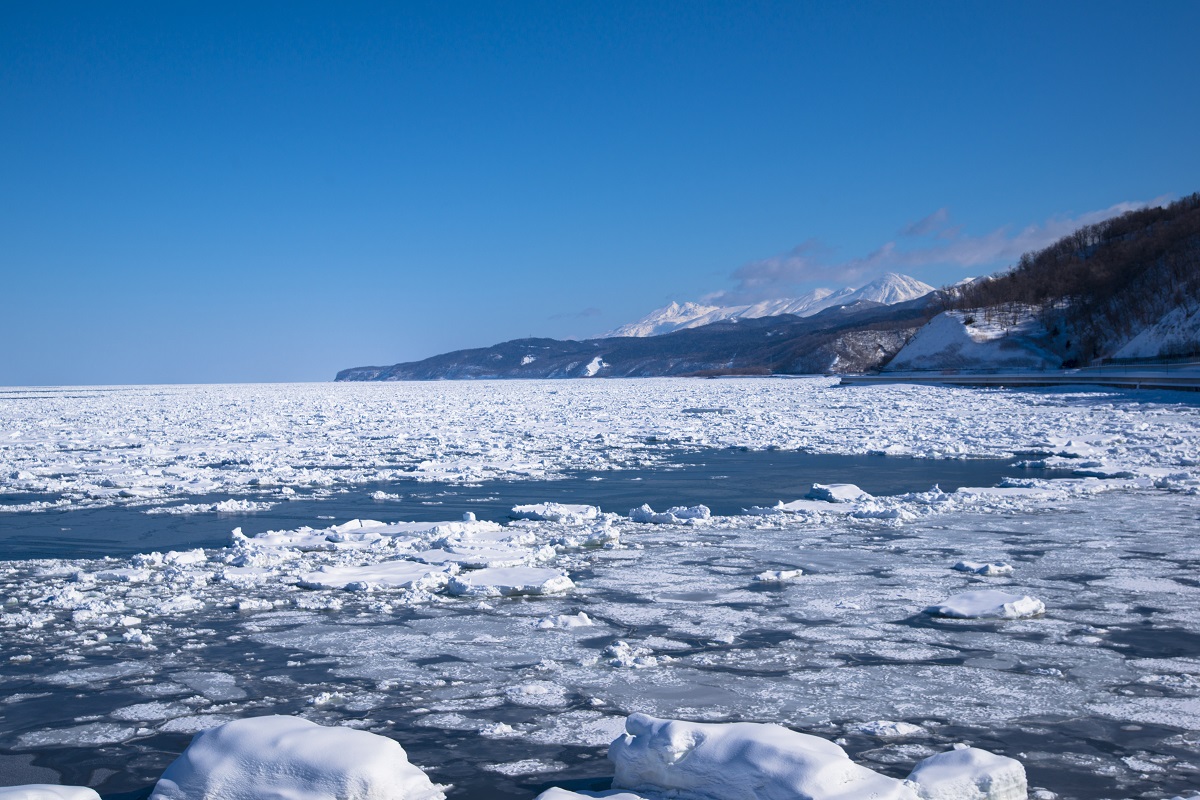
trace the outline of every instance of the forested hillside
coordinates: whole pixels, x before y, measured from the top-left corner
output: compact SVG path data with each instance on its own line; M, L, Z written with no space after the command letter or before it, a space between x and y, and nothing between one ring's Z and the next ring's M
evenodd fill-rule
M1193 194L1166 206L1135 211L1079 230L1043 250L1024 255L1011 271L962 286L951 299L951 307L965 311L987 309L997 314L1035 307L1051 336L1051 341L1068 366L1111 355L1132 338L1172 313L1191 315L1200 307L1200 194ZM1184 339L1171 342L1166 349L1176 351L1197 350L1197 342ZM1164 352L1160 355L1191 354L1182 352Z

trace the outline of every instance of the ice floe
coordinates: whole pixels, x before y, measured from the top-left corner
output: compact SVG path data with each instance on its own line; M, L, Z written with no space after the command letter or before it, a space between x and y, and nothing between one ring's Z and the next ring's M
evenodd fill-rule
M1013 574L1014 570L1013 566L1005 562L980 562L964 560L956 563L952 568L958 571L989 577L1007 576Z
M908 778L916 784L921 800L1024 800L1027 796L1027 783L1024 767L1019 761L972 747L963 747L926 758L916 766Z
M276 715L242 719L200 732L180 757L166 769L151 795L151 800L260 800L265 797L285 797L289 800L326 800L331 797L358 798L362 800L444 800L445 794L411 763L400 744L389 738L344 727L324 727L304 719Z
M90 788L43 784L31 784L22 786L0 787L0 800L100 800L100 795Z
M662 524L690 524L710 519L712 515L710 509L703 505L687 507L680 506L672 507L663 512L655 512L652 507L647 504L630 510L628 516L631 521L637 523Z
M978 590L956 594L939 603L929 607L928 612L938 616L958 618L998 618L1015 619L1035 616L1045 613L1045 606L1042 601L1027 595L1012 594L996 590Z

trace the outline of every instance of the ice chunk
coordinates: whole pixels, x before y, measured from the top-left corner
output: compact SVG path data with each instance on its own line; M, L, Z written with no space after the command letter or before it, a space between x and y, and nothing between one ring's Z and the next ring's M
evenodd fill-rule
M926 611L932 615L960 618L982 618L989 617L1014 619L1039 615L1045 613L1045 606L1042 601L1027 595L1019 595L993 590L978 590L953 595L941 604L929 607Z
M570 591L575 586L566 572L557 569L528 567L508 567L504 568L487 568L464 573L452 578L447 588L451 594L473 596L505 596L555 594Z
M542 630L560 628L567 629L581 627L592 626L597 625L586 613L582 611L575 615L568 615L562 614L549 616L542 618L535 623L536 628Z
M916 800L916 793L906 784L853 763L839 746L823 739L770 724L742 723L708 724L658 719L642 714L633 714L626 720L626 734L611 744L608 757L617 765L612 788L651 793L663 793L680 800L774 800L778 798L804 797L813 800Z
M814 483L806 496L809 499L820 500L828 502L845 503L873 499L872 495L853 484L832 484L826 485Z
M677 506L669 508L666 512L655 512L652 507L644 503L641 507L630 510L629 517L631 521L637 523L674 524L693 523L700 520L707 520L712 516L709 508L703 505L688 507Z
M882 738L896 738L912 736L925 733L925 728L911 723L882 720L855 725L855 730L866 735Z
M100 796L93 790L85 787L65 786L45 784L31 784L19 786L0 787L0 800L100 800Z
M285 797L289 800L326 800L332 796L363 800L444 800L444 794L416 767L409 763L404 749L392 739L344 727L324 727L297 717L265 716L239 720L199 733L181 756L167 768L151 795L151 800L256 800L267 797Z
M548 502L539 504L519 505L512 508L510 515L513 519L537 520L573 524L578 524L593 520L600 516L600 508L590 505L577 505Z
M754 576L753 580L761 582L784 582L792 580L805 574L802 569L790 569L788 570L775 570L765 571Z
M301 575L298 582L303 587L315 589L344 589L354 591L367 591L377 589L404 589L415 588L431 591L443 588L451 576L445 569L411 561L396 560L372 564L353 566L325 566L319 570Z
M953 569L959 571L966 572L988 577L1006 576L1010 575L1014 572L1014 568L1009 564L1005 562L979 562L964 560L954 565Z
M966 747L934 755L919 762L910 775L909 780L914 782L922 800L1025 800L1027 796L1026 774L1023 765L1016 760L971 747Z
M591 800L595 798L602 798L606 800L649 800L642 795L623 791L607 791L595 792L589 791L575 792L564 789L553 787L537 796L536 800Z

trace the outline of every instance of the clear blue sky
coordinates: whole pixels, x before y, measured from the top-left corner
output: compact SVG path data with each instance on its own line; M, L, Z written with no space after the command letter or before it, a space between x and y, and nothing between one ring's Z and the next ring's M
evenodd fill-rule
M633 2L79 3L10 1L0 12L0 384L328 380L342 367L391 363L528 335L580 338L632 320L667 302L740 291L733 274L783 264L788 290L861 283L888 268L937 284L1003 267L1020 247L1120 206L1200 191L1200 2L874 3Z

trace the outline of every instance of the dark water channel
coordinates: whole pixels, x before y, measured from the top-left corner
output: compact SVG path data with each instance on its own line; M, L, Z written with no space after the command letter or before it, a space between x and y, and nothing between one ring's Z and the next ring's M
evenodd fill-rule
M659 511L669 506L704 504L716 515L734 515L751 506L767 506L802 498L814 483L852 483L877 496L927 490L936 484L947 492L963 486L994 486L1007 477L1056 478L1071 476L1069 471L1025 468L1003 459L952 460L818 454L790 451L747 451L733 449L675 454L655 468L597 472L571 472L559 479L499 481L467 486L409 480L362 485L320 498L311 497L282 501L269 510L236 514L147 515L142 507L122 506L36 513L0 514L0 559L120 557L146 551L225 546L232 528L240 526L246 534L338 523L357 518L391 521L434 521L459 519L468 511L483 519L505 522L513 505L546 502L597 505L604 511L622 514L646 502ZM223 495L180 498L177 502L210 503L230 498ZM378 490L401 496L399 500L375 500L370 496ZM269 493L247 499L275 499Z

